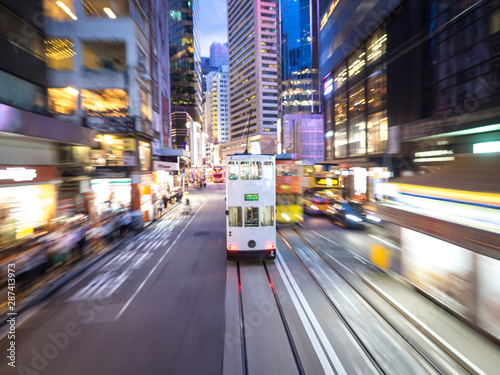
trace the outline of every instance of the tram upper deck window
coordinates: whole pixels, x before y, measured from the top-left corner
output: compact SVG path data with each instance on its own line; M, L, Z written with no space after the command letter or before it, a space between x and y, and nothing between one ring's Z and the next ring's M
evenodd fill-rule
M261 209L261 226L273 226L274 224L274 206L262 206Z
M238 178L239 173L238 172L238 163L234 162L229 162L228 165L228 179L231 180L237 180Z
M230 206L228 212L229 210L228 217L228 223L229 227L241 227L243 226L242 221L242 207L234 206Z
M240 178L243 180L261 180L262 178L262 163L257 161L250 161L248 162L241 162L240 165Z
M265 161L264 163L263 172L263 176L265 180L272 180L274 172L273 171L273 162L269 161Z
M259 225L259 207L245 207L245 227L258 227Z

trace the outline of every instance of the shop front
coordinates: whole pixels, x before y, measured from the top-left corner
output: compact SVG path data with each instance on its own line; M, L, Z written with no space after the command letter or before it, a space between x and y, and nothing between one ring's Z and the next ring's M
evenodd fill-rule
M130 175L128 169L125 167L96 167L95 178L91 180L91 188L93 193L93 197L87 197L85 200L94 204L96 214L100 215L108 211L113 211L121 209L128 209L131 207L132 193L132 184Z
M57 167L47 166L0 166L0 246L5 246L28 237L36 233L47 229L56 214L57 201L56 186L62 182Z
M172 191L176 185L175 182L175 174L179 171L179 167L178 163L159 161L153 161L153 176L154 180L155 192Z

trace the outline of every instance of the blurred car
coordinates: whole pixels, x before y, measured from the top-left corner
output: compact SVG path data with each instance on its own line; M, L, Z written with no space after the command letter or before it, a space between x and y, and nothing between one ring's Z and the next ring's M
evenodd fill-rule
M355 201L342 200L344 201L332 201L327 208L326 215L335 223L346 228L357 228L361 229L364 228L367 222L376 224L382 222L379 218L373 214L364 210L362 203Z
M376 220L375 216L366 213L361 202L351 201L341 200L343 201L331 201L326 211L326 216L328 216L332 222L341 226L349 229L353 228L362 229L365 227L365 222Z

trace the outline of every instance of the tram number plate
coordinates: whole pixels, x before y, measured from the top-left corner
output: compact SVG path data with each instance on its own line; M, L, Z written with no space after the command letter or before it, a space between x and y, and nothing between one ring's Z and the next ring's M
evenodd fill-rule
M244 196L244 200L247 201L258 201L259 197L259 195L257 194L245 194Z

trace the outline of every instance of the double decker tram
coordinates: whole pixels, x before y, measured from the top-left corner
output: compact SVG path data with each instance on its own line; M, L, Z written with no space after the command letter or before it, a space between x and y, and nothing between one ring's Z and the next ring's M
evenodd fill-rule
M275 187L275 155L236 154L226 156L227 163L226 168L227 175L226 190L226 225L227 259L236 261L245 260L268 260L276 258L276 232L275 209L276 204Z
M326 214L329 205L332 201L341 199L343 194L343 188L341 172L337 165L329 162L320 162L313 165L304 165L303 174L303 197L302 201L305 214Z
M299 161L295 160L294 154L280 154L276 156L276 220L277 224L301 225L303 222L303 209L301 200L302 190L302 165Z

